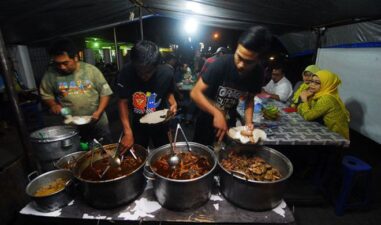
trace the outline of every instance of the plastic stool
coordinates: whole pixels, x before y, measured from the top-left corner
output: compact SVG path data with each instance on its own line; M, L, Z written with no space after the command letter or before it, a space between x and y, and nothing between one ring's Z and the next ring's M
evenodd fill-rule
M368 164L361 160L353 156L344 156L342 161L343 171L343 181L340 193L336 201L335 207L335 211L336 215L341 216L344 214L345 209L349 208L358 207L364 207L368 205L369 201L370 182L371 174L372 167ZM363 189L361 194L363 195L359 202L349 203L349 199L351 192L353 188L356 183L356 178L360 176L364 176L363 183L358 185L362 185Z

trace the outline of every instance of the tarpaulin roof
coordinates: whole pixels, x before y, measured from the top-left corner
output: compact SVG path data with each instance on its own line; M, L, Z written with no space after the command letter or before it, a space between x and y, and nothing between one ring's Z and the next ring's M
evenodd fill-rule
M331 26L381 18L381 0L375 0L252 0L199 0L195 1L177 0L68 0L36 0L32 1L26 0L0 0L0 27L4 34L6 43L27 43L75 33L114 26L130 22L131 11L135 14L135 20L138 15L137 6L143 6L143 16L158 15L182 19L194 16L203 24L234 29L244 29L256 24L265 25L276 35L283 35L291 32L308 31L315 27Z

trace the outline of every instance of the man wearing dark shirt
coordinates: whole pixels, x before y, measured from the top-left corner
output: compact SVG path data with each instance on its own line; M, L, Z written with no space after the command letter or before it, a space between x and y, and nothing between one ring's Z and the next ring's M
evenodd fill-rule
M141 124L139 121L141 117L148 113L167 108L167 102L169 103L170 111L175 114L177 109L177 104L173 95L175 86L173 78L173 70L164 65L159 65L160 55L158 46L152 42L148 41L139 41L133 48L131 52L131 62L123 68L119 76L117 84L118 92L120 98L118 103L121 122L123 126L124 136L121 142L123 148L129 148L135 143L147 147L151 139L155 148L168 143L167 133L168 129L168 123L154 124L155 125Z
M197 119L194 139L193 141L207 145L211 145L215 139L221 142L228 129L228 125L232 126L235 121L236 115L236 108L239 98L243 98L246 100L245 109L245 124L251 129L253 129L253 101L254 95L260 92L263 84L263 70L259 63L261 54L265 52L271 42L271 36L268 30L260 26L256 26L243 33L239 39L237 48L234 55L229 54L216 59L212 62L206 63L201 72L200 78L191 92L191 97L203 112Z

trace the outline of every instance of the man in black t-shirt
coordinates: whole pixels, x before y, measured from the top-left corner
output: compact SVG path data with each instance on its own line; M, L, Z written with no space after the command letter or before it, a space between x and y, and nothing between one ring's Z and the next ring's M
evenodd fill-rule
M131 49L131 62L125 66L120 73L117 83L117 91L120 97L118 104L120 117L123 127L124 136L121 142L123 148L129 148L135 143L147 147L151 139L155 148L168 143L167 132L169 128L168 123L154 124L156 125L141 124L139 121L141 117L148 113L167 108L169 103L169 110L176 115L177 105L173 94L175 86L173 74L173 70L164 65L159 65L160 55L158 46L152 42L148 41L140 41Z
M243 33L239 39L237 48L234 55L229 54L215 59L205 64L200 74L200 78L191 92L191 98L203 111L198 118L196 124L195 136L193 141L207 145L211 145L216 139L221 142L228 129L228 126L232 126L235 121L236 115L236 107L240 98L246 99L245 110L245 124L251 129L253 129L253 103L254 95L260 92L263 84L263 70L259 63L261 54L265 52L271 42L271 36L268 30L260 26L256 26Z

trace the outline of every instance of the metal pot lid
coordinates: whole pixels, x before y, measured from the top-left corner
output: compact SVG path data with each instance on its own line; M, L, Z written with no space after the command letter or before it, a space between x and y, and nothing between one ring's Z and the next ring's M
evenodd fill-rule
M31 141L34 142L41 143L45 143L63 140L70 138L78 134L78 132L75 127L69 126L50 126L52 127L47 127L33 132L30 136Z

